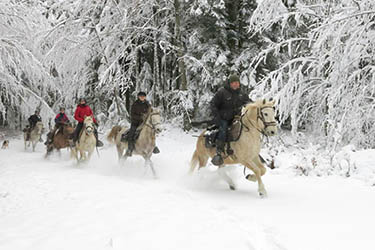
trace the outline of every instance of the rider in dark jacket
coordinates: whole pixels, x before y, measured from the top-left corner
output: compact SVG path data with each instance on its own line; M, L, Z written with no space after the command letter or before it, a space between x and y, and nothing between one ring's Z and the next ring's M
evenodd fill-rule
M39 113L39 110L36 110L34 114L29 117L28 119L30 130L32 130L35 126L37 122L42 121L41 117Z
M28 118L29 126L27 133L27 136L26 140L29 140L30 138L30 134L32 130L35 126L37 122L42 121L39 110L36 110L35 113ZM40 137L39 141L42 142L43 142L42 138Z
M233 120L236 115L240 115L242 107L251 101L247 94L242 93L240 87L240 81L238 75L232 74L229 78L227 83L224 87L220 88L211 101L211 109L214 116L214 122L219 127L219 131L216 143L217 155L213 156L212 163L215 165L223 165L223 160L221 155L224 151L224 146L227 139L227 131Z
M135 148L135 140L136 140L135 136L136 130L143 122L144 117L151 107L150 103L146 100L146 93L141 91L137 94L138 99L134 102L131 108L131 126L127 136L128 146L128 148L126 152L126 156L132 156L132 153Z
M47 140L45 143L45 145L52 143L54 135L55 135L56 131L60 128L65 124L67 124L70 122L68 118L65 113L65 109L64 107L60 107L60 111L56 116L54 122L55 120L55 125L53 130L47 134Z

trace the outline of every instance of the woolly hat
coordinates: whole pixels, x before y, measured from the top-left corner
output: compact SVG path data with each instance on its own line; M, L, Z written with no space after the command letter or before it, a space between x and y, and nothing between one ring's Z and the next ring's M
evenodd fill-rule
M229 77L229 83L236 82L240 82L239 76L236 74L231 74Z
M136 95L139 96L146 96L146 93L142 91L141 91Z

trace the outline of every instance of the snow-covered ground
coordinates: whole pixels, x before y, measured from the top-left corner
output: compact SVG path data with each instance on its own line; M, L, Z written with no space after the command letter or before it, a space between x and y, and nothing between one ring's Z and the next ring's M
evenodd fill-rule
M143 249L179 249L224 249L285 250L350 249L373 250L375 245L373 234L375 201L375 189L369 181L374 174L375 166L374 150L355 152L351 150L344 151L335 161L354 166L360 176L370 176L370 179L355 178L353 170L350 178L334 175L298 175L306 162L314 166L323 160L319 158L301 158L296 151L283 151L276 157L277 169L268 171L263 179L268 193L267 200L258 197L256 184L246 181L242 174L243 167L230 167L229 171L236 181L238 190L231 192L225 182L221 180L212 166L191 176L187 174L189 161L195 145L196 138L172 128L158 138L158 144L162 152L152 158L160 178L155 180L149 171L145 172L142 159L136 156L129 160L125 166L118 167L115 148L108 145L95 154L88 165L77 167L67 151L63 151L61 157L54 155L49 160L44 160L44 147L39 143L36 152L24 151L21 139L11 139L9 150L0 150L0 250L44 250Z

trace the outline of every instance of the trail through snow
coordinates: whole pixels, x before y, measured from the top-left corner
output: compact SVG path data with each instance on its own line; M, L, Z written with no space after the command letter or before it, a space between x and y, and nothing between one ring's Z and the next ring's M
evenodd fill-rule
M215 249L294 250L341 249L373 249L375 242L373 235L375 199L374 189L358 180L339 177L296 177L287 172L267 170L264 181L269 197L263 200L258 197L256 184L246 181L242 175L242 167L229 167L228 171L237 183L238 190L231 192L225 182L221 180L212 166L191 176L187 174L189 161L195 145L195 138L176 130L169 130L157 139L162 153L152 157L160 178L154 180L150 171L145 172L142 158L133 157L122 167L118 166L116 149L107 144L100 152L100 157L95 153L89 164L77 167L67 151L63 151L61 157L54 155L48 160L44 160L44 147L38 143L36 152L24 151L21 139L11 140L9 149L0 150L0 250L42 249L80 249L163 249Z

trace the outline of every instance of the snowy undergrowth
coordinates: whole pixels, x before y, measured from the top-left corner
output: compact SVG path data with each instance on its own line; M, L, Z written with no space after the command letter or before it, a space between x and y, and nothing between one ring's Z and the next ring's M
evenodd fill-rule
M262 151L263 156L270 162L274 159L275 172L288 172L294 175L313 176L319 177L324 176L337 175L347 178L351 177L359 179L372 186L375 186L375 149L357 149L352 145L348 145L341 148L336 151L331 151L324 145L318 143L319 139L315 136L300 132L296 138L286 131L282 131L278 137L271 138Z

